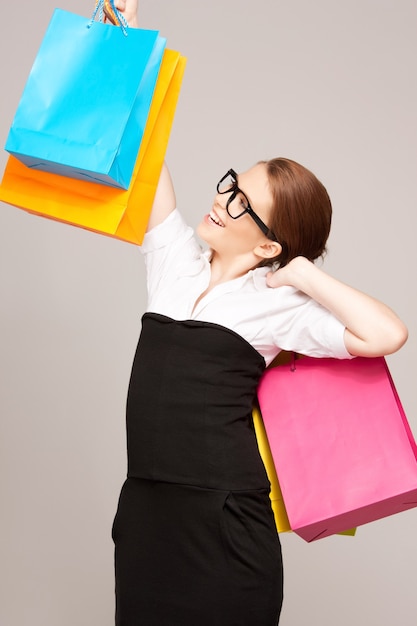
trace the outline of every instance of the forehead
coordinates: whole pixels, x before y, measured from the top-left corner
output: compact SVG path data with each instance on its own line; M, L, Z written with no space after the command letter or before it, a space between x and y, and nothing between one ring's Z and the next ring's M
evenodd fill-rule
M238 183L239 186L251 202L259 208L269 209L271 207L273 200L268 177L266 165L262 163L260 163L247 170L237 175Z

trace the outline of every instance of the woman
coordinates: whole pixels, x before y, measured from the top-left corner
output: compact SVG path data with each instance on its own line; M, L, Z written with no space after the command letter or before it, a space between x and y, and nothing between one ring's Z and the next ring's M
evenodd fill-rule
M387 306L327 275L312 263L323 254L331 223L331 205L326 190L311 172L287 158L258 163L242 174L230 169L219 182L212 207L199 225L198 234L210 247L204 254L178 212L169 171L163 167L143 248L147 271L149 299L132 371L127 404L128 477L123 487L113 528L116 575L116 623L120 626L269 626L278 624L282 601L282 566L280 545L269 500L269 483L257 449L250 412L262 371L282 348L310 355L342 358L385 355L398 350L407 339L407 329ZM132 27L137 25L137 0L116 3Z

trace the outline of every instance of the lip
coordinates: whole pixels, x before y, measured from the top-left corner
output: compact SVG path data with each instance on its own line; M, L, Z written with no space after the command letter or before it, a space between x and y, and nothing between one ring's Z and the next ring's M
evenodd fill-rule
M213 207L210 212L207 216L207 219L210 225L216 226L220 228L224 228L225 226L224 222L223 221L219 216L217 212L216 212Z

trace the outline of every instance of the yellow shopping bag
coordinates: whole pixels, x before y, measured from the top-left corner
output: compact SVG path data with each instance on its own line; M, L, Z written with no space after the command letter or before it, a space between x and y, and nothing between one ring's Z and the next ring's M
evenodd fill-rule
M141 244L144 236L167 147L185 67L186 59L177 52L165 49L164 55L143 138L129 189L125 191L95 183L87 182L28 168L15 158L9 157L0 188L0 200L32 213L136 244Z
M291 530L276 471L269 445L263 422L259 409L253 408L253 419L259 451L263 462L271 485L270 496L272 509L274 513L276 525L278 532L286 532Z

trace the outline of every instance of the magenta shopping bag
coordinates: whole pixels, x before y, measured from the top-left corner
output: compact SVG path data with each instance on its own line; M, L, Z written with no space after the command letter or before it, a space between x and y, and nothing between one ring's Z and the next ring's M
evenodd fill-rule
M322 359L303 357L288 364L267 370L260 381L258 397L290 524L292 530L308 542L417 506L417 448L384 358L357 358L352 360Z

